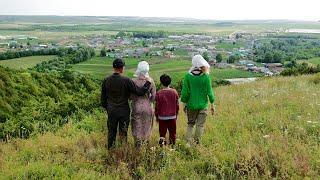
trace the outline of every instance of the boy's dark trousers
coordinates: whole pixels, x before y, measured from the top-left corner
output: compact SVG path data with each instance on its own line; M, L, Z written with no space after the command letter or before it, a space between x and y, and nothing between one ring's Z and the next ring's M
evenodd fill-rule
M108 128L108 149L110 149L114 147L115 145L116 137L118 129L119 127L119 134L120 142L122 143L127 141L127 134L128 128L130 121L130 109L123 108L119 108L119 109L111 111L108 111L107 130Z
M169 143L174 145L176 140L176 119L173 119L169 120L159 120L159 129L160 137L164 138L166 137L167 129L169 132Z

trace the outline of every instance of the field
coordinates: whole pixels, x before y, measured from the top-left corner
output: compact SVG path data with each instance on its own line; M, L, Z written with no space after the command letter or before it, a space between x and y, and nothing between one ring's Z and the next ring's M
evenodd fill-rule
M320 58L312 58L308 60L303 60L299 62L305 62L315 65L320 65Z
M219 87L215 89L217 100L217 113L213 116L209 115L206 124L206 129L202 145L187 148L183 139L186 127L186 115L180 110L177 128L178 143L175 152L166 148L162 150L157 145L158 136L157 123L155 123L150 147L137 152L130 146L123 146L114 151L106 151L105 146L106 141L104 128L105 120L105 115L101 110L96 110L91 114L86 114L80 122L71 120L55 133L38 134L28 140L14 139L7 143L0 143L0 177L4 179L40 179L44 178L81 179L186 179L231 179L246 178L253 179L262 178L269 179L273 178L282 179L318 179L320 175L320 125L319 121L320 115L320 74L311 76L271 78L248 84ZM133 144L131 136L128 143Z
M26 69L34 67L35 65L44 61L48 61L55 58L57 56L29 56L31 57L15 58L17 59L4 60L0 61L0 66L7 67L14 69Z
M183 78L185 73L190 69L191 65L191 60L173 59L165 59L161 58L159 59L153 59L147 60L150 65L150 73L151 77L156 77L155 81L164 73L169 74L173 79L173 83L177 83L179 81ZM92 59L78 64L77 64L72 67L73 70L82 73L89 74L99 79L103 79L106 75L110 75L112 72L112 63L113 59L107 58L96 57ZM217 69L211 68L211 76L213 80L216 80L232 78L238 78L242 77L244 78L249 77L260 76L260 74L255 74L245 71L234 69ZM132 77L136 69L137 65L139 61L137 59L125 58L126 65L125 72L127 76Z

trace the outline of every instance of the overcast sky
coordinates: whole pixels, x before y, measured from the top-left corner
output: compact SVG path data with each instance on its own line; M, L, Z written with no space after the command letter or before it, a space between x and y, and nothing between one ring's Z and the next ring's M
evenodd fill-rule
M156 17L187 17L205 19L229 20L242 19L282 19L305 20L320 20L320 0L0 0L0 14L5 15L75 15L98 16L133 16Z

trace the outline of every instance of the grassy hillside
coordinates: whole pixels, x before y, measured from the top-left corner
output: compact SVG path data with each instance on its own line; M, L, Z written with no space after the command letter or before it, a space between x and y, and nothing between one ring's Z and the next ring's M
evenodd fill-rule
M90 113L82 112L79 119L77 114L70 116L68 123L54 133L48 133L38 134L28 139L13 139L8 142L0 144L0 177L5 179L12 178L26 179L49 178L100 179L128 179L132 178L161 179L177 179L224 178L228 179L249 178L254 179L258 178L300 179L304 177L315 179L320 178L320 90L320 74L311 76L289 77L281 77L263 80L249 84L219 87L215 89L217 100L217 115L208 117L202 145L189 148L185 146L184 136L186 125L186 115L181 111L178 120L177 130L178 142L176 150L160 149L157 145L158 135L157 124L155 123L150 147L137 152L129 146L120 147L114 151L106 151L105 146L106 141L104 128L105 120L105 114L97 108ZM131 136L128 143L133 144Z
M51 60L58 56L29 56L31 57L26 57L13 59L5 60L0 61L0 66L7 67L14 69L26 69L31 68L42 62Z

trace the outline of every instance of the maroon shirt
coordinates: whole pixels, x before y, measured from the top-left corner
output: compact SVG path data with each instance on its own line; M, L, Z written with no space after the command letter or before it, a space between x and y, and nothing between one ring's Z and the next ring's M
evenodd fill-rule
M159 115L160 116L162 117L171 116L175 116L178 114L179 110L179 96L176 90L171 88L167 88L161 90L156 93L155 102L156 100L155 111L155 115L158 120Z

